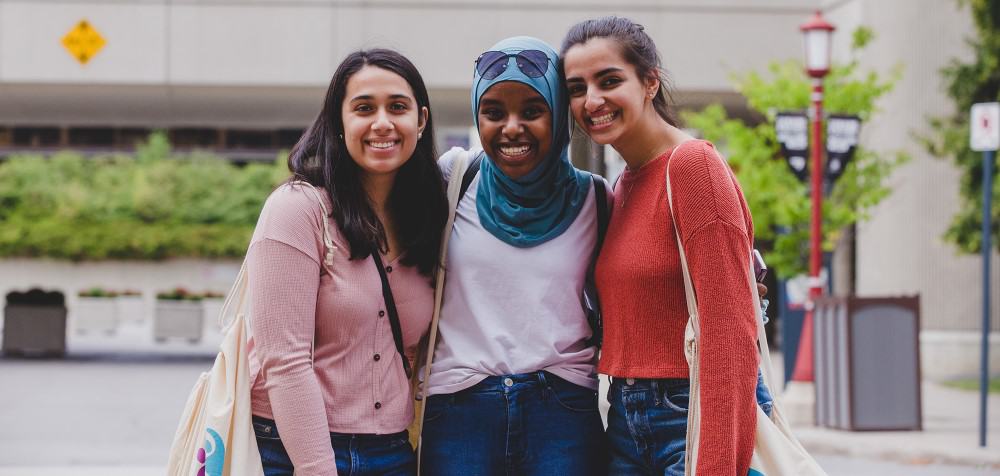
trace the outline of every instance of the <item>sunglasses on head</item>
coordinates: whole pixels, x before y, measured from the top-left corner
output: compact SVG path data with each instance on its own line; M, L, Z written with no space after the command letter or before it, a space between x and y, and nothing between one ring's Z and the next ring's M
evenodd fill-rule
M510 57L514 57L517 65L521 72L530 78L542 77L548 68L549 58L543 51L530 49L514 53L507 53L499 51L486 51L476 59L476 70L485 80L491 80L501 75L508 67Z

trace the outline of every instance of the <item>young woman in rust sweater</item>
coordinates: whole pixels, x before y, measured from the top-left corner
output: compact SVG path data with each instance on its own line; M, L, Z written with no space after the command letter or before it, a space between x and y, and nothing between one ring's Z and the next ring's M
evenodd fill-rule
M627 167L615 189L615 208L596 269L596 279L605 322L605 333L599 371L612 377L608 434L611 451L610 475L651 474L684 475L689 372L684 352L684 332L688 319L675 225L682 236L699 307L701 429L697 475L747 475L753 450L756 421L755 388L758 373L754 305L746 279L753 234L751 216L736 178L710 142L695 139L680 129L672 116L656 46L640 25L616 16L577 23L568 33L561 48L573 119L599 144L611 144L626 161ZM669 162L674 210L668 210L664 171Z

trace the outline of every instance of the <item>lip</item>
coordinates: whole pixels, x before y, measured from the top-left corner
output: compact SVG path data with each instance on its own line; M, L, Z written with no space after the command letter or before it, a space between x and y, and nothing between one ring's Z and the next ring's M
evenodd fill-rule
M603 112L598 115L591 114L587 116L586 120L588 127L591 131L597 131L609 128L620 116L620 111L614 111L610 112Z
M537 146L531 143L523 142L518 142L516 143L504 143L498 144L495 148L499 155L503 156L503 158L509 161L519 161L530 157Z
M368 139L364 140L365 147L377 153L392 152L400 146L401 141L400 139L384 138L376 138L374 139Z

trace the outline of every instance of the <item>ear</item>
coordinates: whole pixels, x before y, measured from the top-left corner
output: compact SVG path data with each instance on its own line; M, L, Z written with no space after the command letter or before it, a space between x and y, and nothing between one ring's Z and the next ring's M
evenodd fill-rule
M660 80L655 71L651 71L646 77L644 83L646 95L647 99L653 99L660 88Z
M421 107L418 116L418 133L422 134L422 133L426 126L429 115L429 109L425 106Z

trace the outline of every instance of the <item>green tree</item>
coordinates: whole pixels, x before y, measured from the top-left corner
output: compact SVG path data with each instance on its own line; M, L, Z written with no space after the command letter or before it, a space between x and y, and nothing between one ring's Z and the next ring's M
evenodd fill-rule
M749 107L768 119L755 125L728 116L721 105L712 105L701 111L683 113L687 125L700 131L704 138L717 144L726 156L742 185L753 214L756 238L765 244L766 261L776 268L782 277L789 277L806 271L809 242L811 205L806 186L798 181L783 161L773 125L774 116L778 111L805 110L810 106L811 82L799 61L789 60L769 64L767 75L753 72L733 77L736 88L746 97ZM902 152L878 153L859 145L852 160L823 202L823 247L830 251L843 229L861 219L867 218L869 209L891 193L884 181L895 167L908 160ZM861 71L857 56L875 36L870 29L862 27L853 32L851 59L845 64L834 64L825 80L824 110L828 113L857 114L864 122L877 112L876 101L891 90L902 74L902 67L897 67L887 74Z
M945 239L963 252L976 253L980 251L982 242L983 174L981 153L972 151L969 147L969 116L972 103L1000 101L1000 0L958 0L960 7L970 7L977 37L966 40L975 55L970 63L954 59L941 72L944 79L948 96L953 100L955 108L951 116L934 118L929 121L934 133L920 138L930 153L938 157L952 159L961 171L960 187L961 207L952 220L944 235ZM997 218L1000 211L1000 194L997 189L1000 185L995 179L991 209L994 225L992 232L994 242L999 244Z

